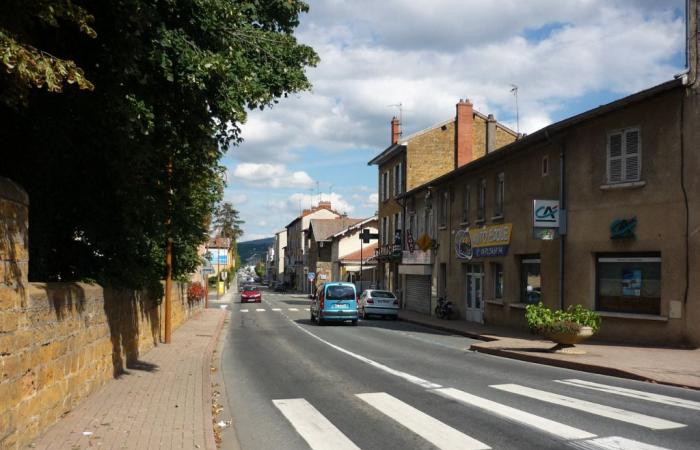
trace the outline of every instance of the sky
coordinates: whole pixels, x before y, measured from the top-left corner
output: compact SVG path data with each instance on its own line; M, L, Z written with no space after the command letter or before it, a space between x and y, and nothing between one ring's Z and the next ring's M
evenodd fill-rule
M493 1L473 0L310 0L310 13L302 15L296 39L315 48L322 61L307 72L314 88L282 100L270 110L251 111L242 129L243 143L229 149L222 163L228 168L224 200L232 202L245 221L243 241L273 236L307 207L321 200L330 200L336 210L358 218L370 217L377 209L377 168L366 163L390 144L390 119L401 114L404 136L454 117L456 102L467 97L481 113L493 115L507 126L529 134L547 125L673 78L685 68L685 35L684 0L497 0ZM512 85L518 86L518 123Z

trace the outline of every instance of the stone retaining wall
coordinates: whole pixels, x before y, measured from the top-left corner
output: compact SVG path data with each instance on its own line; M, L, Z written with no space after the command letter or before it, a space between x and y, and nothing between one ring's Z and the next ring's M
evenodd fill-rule
M82 283L29 283L27 278L28 258L27 244L28 236L27 216L29 203L26 193L14 183L0 177L0 450L21 448L111 378L121 376L135 370L157 370L139 361L139 356L160 343L163 331L161 300L145 292L119 291ZM173 330L201 310L202 304L187 304L185 285L173 284Z

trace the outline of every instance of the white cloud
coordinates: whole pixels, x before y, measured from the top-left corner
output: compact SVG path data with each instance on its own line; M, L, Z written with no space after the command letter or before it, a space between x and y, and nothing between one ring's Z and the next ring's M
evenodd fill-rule
M368 148L379 151L389 144L389 121L398 109L388 106L402 102L405 133L416 131L453 116L455 103L462 97L469 97L478 109L515 127L514 103L509 84L519 85L521 130L529 133L561 117L570 104L588 93L605 90L621 96L672 78L678 68L671 65L668 59L683 49L684 19L677 14L684 8L682 0L656 2L649 0L628 0L616 2L601 0L533 0L529 2L493 2L454 0L435 0L427 4L410 0L373 1L311 0L311 14L302 16L298 39L313 46L321 56L319 67L308 70L314 91L290 97L269 110L251 112L249 122L243 126L244 143L232 155L243 162L266 160L277 164L299 160L304 148L313 147L330 152Z
M297 171L291 172L282 164L252 163L240 163L233 169L232 178L249 185L256 186L276 188L299 187L308 187L312 186L314 182L310 176L304 171Z
M369 208L373 208L378 209L379 196L378 193L371 193L373 194L369 194L365 202L365 206Z
M248 200L249 200L247 195L243 193L237 193L233 192L235 193L229 193L225 196L225 200L231 202L236 208L238 205L242 205L248 202Z

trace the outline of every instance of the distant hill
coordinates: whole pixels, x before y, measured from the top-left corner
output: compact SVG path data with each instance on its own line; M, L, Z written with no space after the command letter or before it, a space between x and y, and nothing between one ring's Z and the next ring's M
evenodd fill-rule
M268 247L272 246L274 242L274 237L254 240L238 243L237 244L237 250L241 261L244 265L251 258L257 254L261 261L263 259Z

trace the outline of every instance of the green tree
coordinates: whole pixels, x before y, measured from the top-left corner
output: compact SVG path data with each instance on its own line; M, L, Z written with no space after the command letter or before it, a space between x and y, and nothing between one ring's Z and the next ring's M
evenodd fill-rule
M243 231L240 226L246 222L241 220L239 211L234 208L231 202L224 202L218 205L214 211L212 224L220 236L230 238L234 244L243 233Z
M76 280L88 278L125 286L143 286L163 276L164 247L168 237L174 241L174 275L189 273L199 262L195 248L208 237L208 217L222 195L224 169L219 162L226 149L240 142L240 126L250 108L267 108L290 93L310 88L305 69L318 61L312 48L298 43L292 34L308 5L299 0L242 1L222 0L108 0L97 2L58 0L13 0L7 5L17 5L23 26L15 26L12 14L1 14L0 31L17 43L72 62L94 89L64 88L71 80L69 74L54 83L63 89L44 89L12 69L0 75L0 93L16 92L18 86L30 86L21 101L0 105L0 172L25 186L31 197L30 278L40 280ZM57 11L52 22L37 14L51 5ZM81 13L72 16L63 12L72 9Z

